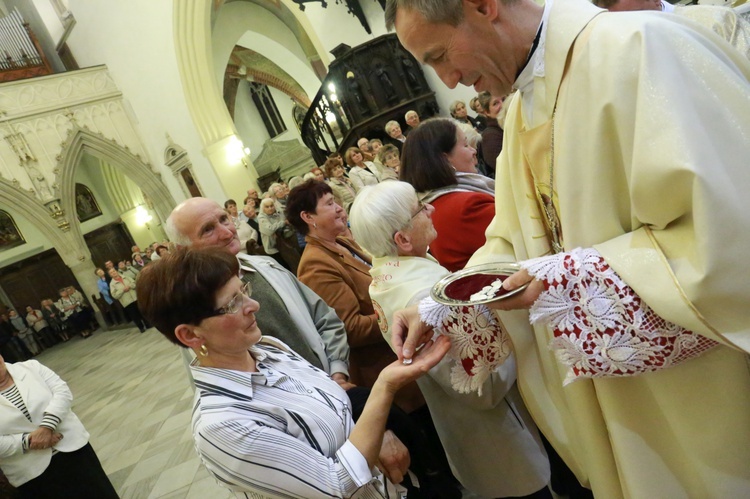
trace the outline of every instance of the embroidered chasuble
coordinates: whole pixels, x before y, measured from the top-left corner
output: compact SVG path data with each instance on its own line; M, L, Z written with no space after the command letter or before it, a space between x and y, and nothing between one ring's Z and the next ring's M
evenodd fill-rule
M750 321L746 306L750 301L750 268L745 260L750 241L750 216L745 193L750 192L747 131L750 121L750 62L739 52L680 17L654 13L604 13L587 3L575 0L556 0L551 9L544 56L544 75L534 78L533 111L525 112L519 95L509 105L504 146L496 168L496 217L487 230L487 242L466 265L525 260L551 254L549 223L543 211L550 187L549 182L552 113L556 102L553 201L565 252L578 247L596 249L609 265L660 317L720 343L708 353L673 367L632 377L581 379L563 387L566 371L549 348L553 333L545 326L529 326L526 310L498 314L512 340L518 367L518 386L536 423L584 485L590 485L595 495L602 498L707 497L749 497L750 491L750 375L746 354L750 349ZM587 42L573 48L576 38L596 16ZM710 117L710 124L696 119Z

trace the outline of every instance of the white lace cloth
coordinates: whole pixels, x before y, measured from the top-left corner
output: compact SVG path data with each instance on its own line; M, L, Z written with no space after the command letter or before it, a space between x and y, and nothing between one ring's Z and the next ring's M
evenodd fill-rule
M548 324L555 335L549 346L555 353L559 361L570 368L564 384L583 378L631 376L670 367L700 355L719 344L712 340L687 330L658 316L610 267L596 250L578 248L572 251L520 262L521 266L537 279L544 281L545 289L529 311L531 324Z
M447 355L454 363L451 370L451 386L460 393L476 392L481 395L481 387L493 371L507 359L512 350L511 341L494 314L485 305L451 307L439 304L428 297L419 302L419 311L422 322L432 326L438 334L443 334L451 340L451 349Z

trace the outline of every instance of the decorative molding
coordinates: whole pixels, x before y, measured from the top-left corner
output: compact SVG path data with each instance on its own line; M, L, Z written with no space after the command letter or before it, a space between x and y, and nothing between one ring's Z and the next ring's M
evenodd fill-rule
M164 157L164 163L172 172L187 198L194 196L186 184L185 178L183 172L188 169L190 179L200 192L204 192L199 183L192 172L192 163L189 158L186 150L174 142L169 134L166 134L168 144L165 150Z
M0 120L5 121L26 118L38 114L46 113L106 99L120 98L122 95L109 74L105 65L26 80L4 83L0 87L0 107L5 113Z
M63 209L68 213L74 213L74 172L83 154L87 153L109 163L118 165L120 172L127 176L138 185L146 196L154 201L154 208L161 220L166 220L175 203L172 195L152 168L126 146L122 146L112 139L108 139L102 135L83 128L79 128L70 134L63 148L57 165L59 172L56 181L60 185L59 192ZM80 228L77 224L73 229L80 232Z
M41 201L48 201L59 183L55 169L61 157L61 152L70 138L78 130L85 130L112 141L127 151L132 151L140 161L147 156L139 137L125 110L122 100L118 98L113 100L97 101L75 107L62 107L53 113L37 114L0 124L0 132L4 133L6 141L0 142L0 176L18 182L22 189L34 189ZM33 172L26 166L32 164L30 158L35 159Z

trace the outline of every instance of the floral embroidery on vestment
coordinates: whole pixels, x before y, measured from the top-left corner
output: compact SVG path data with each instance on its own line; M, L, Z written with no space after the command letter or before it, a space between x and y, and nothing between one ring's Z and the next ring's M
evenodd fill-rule
M572 251L520 262L522 267L545 284L545 290L530 309L531 324L547 324L552 330L554 337L549 346L555 353L559 361L570 368L563 384L582 378L631 376L667 368L701 355L719 343L685 329L660 317L621 279L596 250L578 248Z
M419 308L420 317L423 322L434 327L436 332L447 336L451 341L451 349L447 355L454 363L451 369L451 386L460 393L476 392L481 396L481 387L494 370L504 363L512 351L511 341L494 314L485 305L463 306L448 306L437 303L429 297L420 301Z

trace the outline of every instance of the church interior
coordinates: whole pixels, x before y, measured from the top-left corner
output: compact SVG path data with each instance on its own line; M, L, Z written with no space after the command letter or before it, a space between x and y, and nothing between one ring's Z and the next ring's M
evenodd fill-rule
M1 0L0 11L4 60L0 65L0 125L4 139L0 144L0 300L3 312L58 298L58 289L74 285L97 311L103 303L96 285L95 269L130 256L133 244L143 248L167 239L163 225L173 206L191 196L205 196L222 204L227 199L244 199L247 189L266 189L273 179L288 179L324 162L322 154L352 146L365 131L378 137L389 118L404 122L404 112L415 107L424 113L446 115L453 100L468 100L476 94L469 88L447 89L431 69L392 54L396 35L386 33L381 0L334 2L279 0L145 1ZM72 385L75 409L92 435L92 442L120 497L225 497L225 493L198 463L189 434L189 387L177 352L155 332L146 336L97 312L100 328L86 344L79 336L44 350L37 358ZM370 99L345 111L335 93L344 94L350 71L372 73L359 91ZM312 148L303 136L304 115L318 108ZM381 103L374 102L370 92L382 92ZM374 55L377 63L365 64Z
M77 336L46 348L34 357L66 381L74 394L73 408L91 435L90 439L115 490L121 498L224 498L233 495L209 474L196 454L190 424L193 390L178 350L152 329L143 334L108 313L94 271L111 261L130 260L133 247L145 248L168 239L164 224L175 205L198 195L219 202L246 199L248 189L264 193L272 183L308 173L334 152L343 152L361 137L388 139L383 125L394 119L406 130L405 113L415 108L423 119L432 116L450 117L449 107L456 101L469 102L477 93L470 87L447 88L432 69L416 60L384 26L385 0L0 0L0 213L0 314L39 307L43 300L58 298L58 290L73 285L91 306L94 334L90 339ZM14 498L6 483L0 493Z

